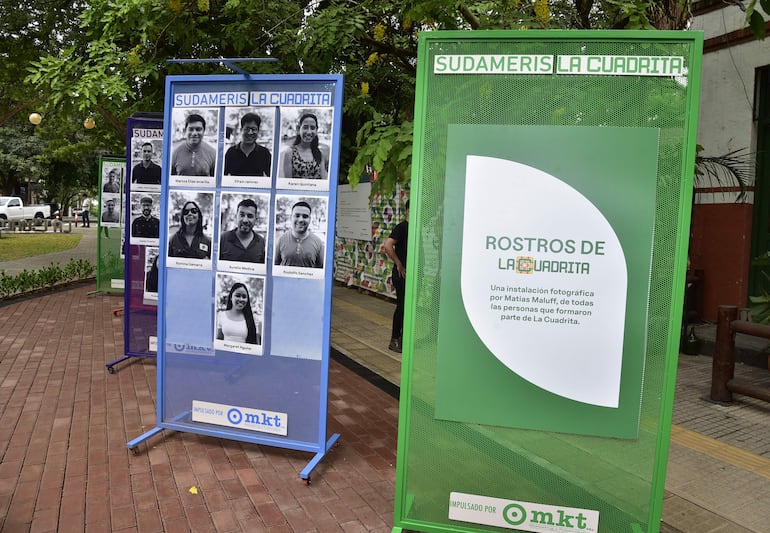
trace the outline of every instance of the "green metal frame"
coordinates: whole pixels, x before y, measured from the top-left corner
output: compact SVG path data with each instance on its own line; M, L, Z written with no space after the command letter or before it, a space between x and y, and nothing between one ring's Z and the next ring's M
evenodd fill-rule
M101 227L101 216L102 202L100 201L99 209L91 221L97 226L97 291L123 294L124 289L111 286L113 279L124 280L125 261L121 256L121 234L124 230L124 224L119 228ZM99 172L97 180L100 200L102 186L103 168L105 163L122 163L125 167L125 158L114 156L100 156L98 163ZM122 212L125 207L124 192L121 192L119 205ZM125 168L123 174L125 180Z
M431 404L423 399L433 391L421 389L425 382L415 375L415 352L418 347L417 315L420 280L414 275L420 267L422 221L432 214L423 203L423 198L433 186L421 173L426 163L426 114L430 106L431 65L429 59L429 45L436 43L495 43L499 41L515 41L543 45L559 42L621 43L675 43L689 48L683 136L678 181L678 204L671 209L675 214L669 228L673 237L666 244L675 248L674 258L668 258L672 275L670 291L660 304L668 323L665 327L665 352L659 376L653 377L660 399L658 418L647 422L654 434L654 466L650 493L644 496L639 508L648 509L646 525L629 518L629 532L658 531L661 518L670 435L684 293L690 218L691 214L700 83L703 36L701 32L655 31L572 31L552 30L519 32L503 31L468 32L464 31L425 32L420 34L416 88L414 146L412 168L410 234L407 271L414 274L407 278L397 465L393 531L458 532L499 530L492 527L409 518L409 512L421 495L408 492L409 461L414 417L432 417ZM575 484L578 491L590 493L590 482L582 485L579 479L559 479L559 473L516 447L505 449L505 444L487 433L484 427L471 424L448 424L438 420L435 434L437 454L441 454L440 442L456 440L478 445L478 461L481 465L492 456L509 455L512 461L531 465L535 476L542 476L559 484ZM603 514L626 515L626 509L604 509ZM603 528L601 518L598 531L611 531ZM654 248L662 237L656 234Z

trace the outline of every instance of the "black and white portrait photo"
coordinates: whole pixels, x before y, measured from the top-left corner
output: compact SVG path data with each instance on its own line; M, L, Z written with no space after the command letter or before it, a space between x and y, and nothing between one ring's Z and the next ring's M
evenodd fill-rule
M221 194L220 203L220 213L218 259L217 270L264 274L267 251L267 234L270 218L270 197L268 193L261 194L250 192L226 192Z
M214 348L221 350L258 355L262 355L262 343L264 308L264 295L265 277L230 273L217 273L216 277L215 300L215 315Z
M123 173L122 169L116 166L107 166L105 165L103 169L102 184L102 193L111 194L117 194L119 195L122 189L122 183Z
M138 244L156 246L158 245L160 226L160 193L146 192L132 192L129 197L130 201L130 234L131 244Z
M134 137L131 141L131 159L132 165L130 173L130 191L146 191L159 192L162 179L161 165L162 145L162 139L150 139L143 137Z
M120 194L107 193L103 193L102 196L101 206L100 225L104 227L120 227L121 215Z
M290 107L280 107L280 151L276 186L279 188L313 190L329 190L329 178L333 121L333 109L324 107L314 108Z
M328 225L328 201L327 197L296 195L278 195L275 200L274 249L273 253L274 275L319 279L324 277L324 268L326 248L325 244Z
M169 190L168 234L169 238L167 248L167 266L172 267L211 270L212 238L214 219L214 192L180 190Z
M225 108L225 140L224 167L222 181L222 186L264 188L270 188L272 183L273 149L275 134L276 107L249 107L245 108Z
M203 108L199 109L185 108L174 108L172 112L172 142L170 166L170 186L197 186L212 187L216 185L215 176L217 164L217 147L219 112L219 108Z

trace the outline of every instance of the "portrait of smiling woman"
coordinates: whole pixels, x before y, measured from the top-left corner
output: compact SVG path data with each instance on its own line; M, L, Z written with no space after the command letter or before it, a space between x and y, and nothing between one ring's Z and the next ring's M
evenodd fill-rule
M169 240L168 257L178 257L204 259L210 259L211 255L211 239L203 231L203 213L200 207L195 201L187 200L183 204L179 218L181 224L179 228Z
M229 292L225 309L219 312L217 316L217 323L216 338L223 341L253 344L261 344L261 336L257 331L249 294L247 287L242 283L234 283Z
M290 145L282 151L279 167L279 177L286 178L301 179L324 180L328 179L330 151L329 145L321 142L320 135L330 127L319 122L318 114L313 112L304 112L299 116L295 128L295 135Z
M216 349L234 352L261 355L262 335L264 287L264 278L260 276L255 276L232 273L216 273L214 336L214 345Z

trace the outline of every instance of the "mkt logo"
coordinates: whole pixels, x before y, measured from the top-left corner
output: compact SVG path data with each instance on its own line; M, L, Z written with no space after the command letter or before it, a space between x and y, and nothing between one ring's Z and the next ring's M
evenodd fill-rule
M192 401L192 419L197 422L201 422L286 436L288 429L288 414L252 408L215 403L197 400Z
M449 519L472 523L495 526L509 529L532 532L565 533L589 533L598 531L599 511L557 506L452 492L449 503Z
M214 355L214 351L212 347L209 346L199 345L183 342L166 342L166 351L170 353L183 354Z

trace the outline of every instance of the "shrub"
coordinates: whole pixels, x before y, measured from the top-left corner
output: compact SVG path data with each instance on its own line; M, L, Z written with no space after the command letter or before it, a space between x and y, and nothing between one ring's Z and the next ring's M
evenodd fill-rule
M16 275L9 275L0 270L0 299L30 292L41 289L49 289L61 284L73 281L87 279L95 275L95 267L90 261L82 259L77 260L72 259L63 268L57 263L53 263L36 271L30 271L24 270Z

